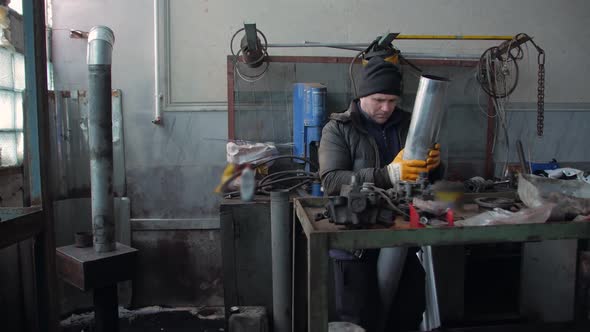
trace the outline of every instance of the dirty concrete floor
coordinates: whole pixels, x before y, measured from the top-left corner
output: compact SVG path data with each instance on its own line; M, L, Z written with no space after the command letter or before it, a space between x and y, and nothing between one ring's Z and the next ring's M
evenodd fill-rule
M126 332L219 332L224 331L224 315L223 308L173 308L149 307L136 310L128 310L120 308L119 312L120 332ZM82 314L69 316L61 322L62 332L89 332L94 331L94 316L92 312Z

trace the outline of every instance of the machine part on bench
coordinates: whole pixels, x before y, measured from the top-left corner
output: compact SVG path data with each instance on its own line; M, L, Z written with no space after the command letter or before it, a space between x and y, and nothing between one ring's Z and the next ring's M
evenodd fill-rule
M474 201L481 207L493 209L494 208L498 208L507 209L514 205L515 204L515 200L514 199L499 197L478 197L480 198L475 198Z

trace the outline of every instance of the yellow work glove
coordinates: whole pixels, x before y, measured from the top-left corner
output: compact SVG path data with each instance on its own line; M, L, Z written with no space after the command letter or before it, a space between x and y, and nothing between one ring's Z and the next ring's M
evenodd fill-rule
M436 143L434 149L429 150L428 154L425 158L425 160L403 160L403 149L399 152L392 162L386 167L391 181L393 183L401 181L416 181L418 178L420 173L426 173L440 165L440 145Z
M428 156L426 160L426 165L427 169L429 172L437 168L440 164L440 144L436 143L433 149L429 150Z

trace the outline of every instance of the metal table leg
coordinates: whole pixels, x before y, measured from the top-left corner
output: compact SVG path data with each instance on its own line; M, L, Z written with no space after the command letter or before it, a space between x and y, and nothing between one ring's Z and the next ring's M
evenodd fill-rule
M308 241L308 250L307 254L308 260L308 331L319 332L328 332L328 295L327 284L329 276L329 267L328 240L326 234L310 234Z
M117 283L94 289L95 325L97 332L119 332L118 311Z

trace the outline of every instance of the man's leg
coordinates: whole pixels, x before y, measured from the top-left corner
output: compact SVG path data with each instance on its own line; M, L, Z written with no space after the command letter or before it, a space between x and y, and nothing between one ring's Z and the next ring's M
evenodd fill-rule
M367 332L374 331L379 313L379 298L377 289L376 266L376 262L377 254L373 251L367 251L362 259L346 260L333 260L334 264L335 290L335 307L338 320L354 323L364 328Z
M422 320L424 311L426 307L425 296L425 273L419 260L416 256L415 250L409 249L407 257L402 275L399 283L399 287L393 303L392 309L389 316L390 318L387 331L417 331Z

